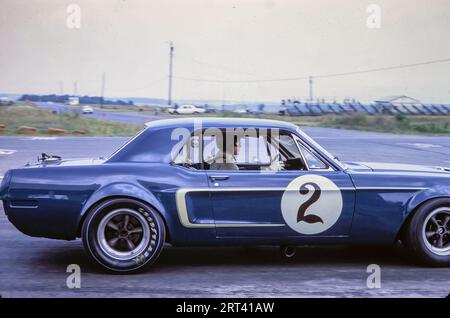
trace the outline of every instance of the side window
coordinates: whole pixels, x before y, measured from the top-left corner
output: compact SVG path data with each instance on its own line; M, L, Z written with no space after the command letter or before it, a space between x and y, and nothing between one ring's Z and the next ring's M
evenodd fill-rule
M218 140L216 136L203 136L204 144L203 155L206 169L215 170L261 170L261 166L270 166L270 158L266 142L262 136L236 136L232 134L229 135L225 134L223 140ZM227 149L226 140L231 138L234 140L228 145L232 146Z
M300 151L296 142L292 135L289 133L281 133L278 138L278 148L280 149L276 150L277 156L276 160L273 160L273 164L277 163L281 169L278 170L306 170L306 166Z
M214 160L216 153L218 153L218 149L215 136L203 136L203 157L205 162L210 163Z
M174 164L194 169L202 169L202 160L201 153L200 140L199 136L190 136L172 163Z
M307 170L306 165L301 152L292 134L283 132L283 133L270 134L271 138L265 133L259 134L258 129L251 134L242 134L237 136L232 134L223 134L223 141L217 140L216 136L204 137L204 151L205 169L214 170L250 170L273 171L300 170ZM229 149L222 149L222 143L228 139ZM233 141L229 140L234 137Z
M245 136L240 138L239 142L240 148L239 152L236 156L236 163L243 165L269 165L271 161L266 144L266 142L262 136L254 137Z
M204 134L201 139L198 135L190 136L173 161L174 164L193 169L220 170L253 170L276 171L319 169L327 169L330 167L324 162L312 151L305 147L297 137L285 132L270 138L258 134L248 135L227 134L223 129L221 137L219 129L219 136ZM228 145L230 149L221 145ZM229 140L229 144L225 141Z
M327 169L328 165L326 164L321 160L312 152L308 149L300 142L298 142L308 166L310 170L319 169Z
M301 158L301 154L295 141L292 136L293 135L287 134L282 134L280 135L280 139L279 141L281 146L285 148L288 159L299 158Z

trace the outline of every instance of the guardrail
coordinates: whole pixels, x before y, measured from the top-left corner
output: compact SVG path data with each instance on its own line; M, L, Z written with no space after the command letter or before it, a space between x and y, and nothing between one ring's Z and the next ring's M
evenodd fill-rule
M371 115L379 114L380 115L413 115L417 116L424 115L450 115L450 104L373 104L351 103L295 103L281 106L279 113L283 115L298 116L313 116L331 114L335 114L340 115L356 113L363 113Z

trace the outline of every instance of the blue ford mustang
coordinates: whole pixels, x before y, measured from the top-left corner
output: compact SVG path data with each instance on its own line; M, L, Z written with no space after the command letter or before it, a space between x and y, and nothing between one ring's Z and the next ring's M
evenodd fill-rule
M279 245L285 247L286 256L292 255L294 246L308 244L392 244L399 240L424 264L446 266L450 265L450 172L444 168L393 164L340 162L293 124L267 120L233 119L186 119L155 120L107 159L69 160L43 154L36 164L8 171L1 182L0 193L8 219L22 232L32 236L71 240L81 237L87 252L93 260L107 269L120 272L135 271L151 264L158 258L165 242L178 246L232 245Z

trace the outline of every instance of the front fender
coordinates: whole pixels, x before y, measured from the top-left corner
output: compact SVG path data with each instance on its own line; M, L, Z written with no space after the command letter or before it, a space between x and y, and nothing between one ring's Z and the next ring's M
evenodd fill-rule
M429 200L433 199L442 198L450 198L450 187L446 186L436 185L431 188L422 190L418 192L413 196L411 198L408 203L406 207L405 214L405 218L409 216L412 212L416 210L418 206Z

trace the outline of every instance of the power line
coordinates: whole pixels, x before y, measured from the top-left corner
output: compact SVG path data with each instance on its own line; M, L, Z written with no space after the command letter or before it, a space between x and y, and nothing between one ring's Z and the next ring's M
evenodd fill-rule
M368 69L359 71L355 71L338 73L334 73L318 75L313 75L314 78L327 78L361 74L375 72L408 68L434 64L450 62L450 58L446 58L444 59L434 60L416 63L384 67ZM182 80L191 81L205 82L222 83L253 83L270 82L293 81L309 79L311 76L303 76L287 78L270 79L250 80L231 80L209 79L193 78L177 76L174 76L174 78Z
M119 92L120 94L136 92L140 91L147 90L155 85L167 80L167 75L165 76L160 78L147 84L148 85L122 90L124 89L114 90L114 92Z
M255 78L259 77L258 75L246 72L238 71L234 69L228 67L220 66L197 60L199 59L190 58L189 61L191 61L199 65L204 66L221 71L225 71L225 72L237 75L241 75L253 77Z

